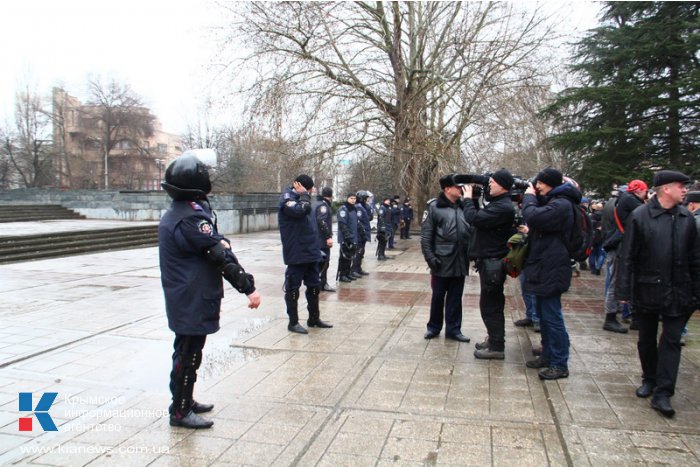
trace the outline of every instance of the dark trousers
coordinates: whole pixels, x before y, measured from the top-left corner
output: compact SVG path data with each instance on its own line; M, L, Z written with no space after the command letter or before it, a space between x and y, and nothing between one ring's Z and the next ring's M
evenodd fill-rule
M396 229L394 225L390 225L392 226L387 226L388 243L388 247L389 249L393 249L395 247L394 242L394 236Z
M408 239L410 230L411 220L404 220L404 225L402 229L401 230L401 238L404 239Z
M446 335L454 335L461 334L462 310L462 298L465 280L465 276L451 277L439 277L431 274L431 281L432 295L429 321L427 325L427 330L438 334L442 329L444 316Z
M487 330L489 341L489 349L495 351L504 351L505 337L505 319L504 314L505 300L503 283L496 285L487 285L484 273L480 272L480 301L479 303L482 319Z
M330 249L327 248L320 250L326 254L324 261L323 259L319 264L320 278L320 286L322 289L328 284L327 277L327 273L330 263Z
M183 416L187 414L191 408L193 401L193 394L194 384L196 380L196 373L201 363L202 357L202 352L206 339L207 335L188 335L176 334L173 346L174 350L172 357L172 369L170 375L170 390L173 402L170 409L172 415L178 414Z
M677 376L680 362L681 350L680 340L682 331L691 315L690 314L674 317L662 316L662 332L657 343L657 335L659 320L659 315L655 313L649 313L637 312L639 328L638 352L642 369L643 382L655 383L656 387L655 393L670 397L674 395Z

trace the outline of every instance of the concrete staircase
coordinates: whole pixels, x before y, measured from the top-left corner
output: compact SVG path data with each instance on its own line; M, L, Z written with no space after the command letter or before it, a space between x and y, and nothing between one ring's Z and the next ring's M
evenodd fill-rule
M0 222L16 222L35 221L50 220L73 219L85 219L85 217L72 210L59 205L16 204L18 205L0 205Z
M0 237L0 264L81 254L85 253L156 246L158 242L157 225L150 226L139 226L109 229L73 231L48 234Z

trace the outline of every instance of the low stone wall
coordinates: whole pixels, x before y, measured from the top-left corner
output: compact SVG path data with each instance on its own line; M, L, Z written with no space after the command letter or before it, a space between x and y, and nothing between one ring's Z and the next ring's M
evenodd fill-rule
M91 219L110 219L130 221L158 221L170 204L170 199L165 191L115 191L83 190L33 189L0 190L0 204L58 204L75 211ZM277 209L279 194L273 193L253 193L249 194L216 194L210 196L210 202L216 213L219 231L226 234L245 233L277 229Z

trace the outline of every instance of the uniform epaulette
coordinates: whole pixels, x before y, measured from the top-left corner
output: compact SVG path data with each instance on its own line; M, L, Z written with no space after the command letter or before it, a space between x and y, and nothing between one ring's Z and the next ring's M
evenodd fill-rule
M427 201L426 205L430 205L430 204L435 202L437 199L437 197L436 197L434 198L433 198Z
M196 211L203 211L203 209L200 205L193 201L190 201L189 204L192 209Z

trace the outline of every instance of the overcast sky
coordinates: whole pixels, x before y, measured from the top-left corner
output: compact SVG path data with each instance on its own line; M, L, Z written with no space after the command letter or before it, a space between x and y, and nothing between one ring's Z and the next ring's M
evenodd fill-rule
M196 113L200 98L210 87L212 75L205 70L214 51L211 28L220 17L211 0L119 0L110 2L98 0L5 0L0 3L0 124L4 124L12 113L15 92L26 82L34 83L39 94L48 94L54 85L63 85L69 93L83 98L89 77L101 77L106 83L114 77L118 82L129 84L163 123L166 131L184 133L189 114ZM597 7L589 2L576 2L569 18L572 31L594 26ZM559 8L563 2L550 2Z

